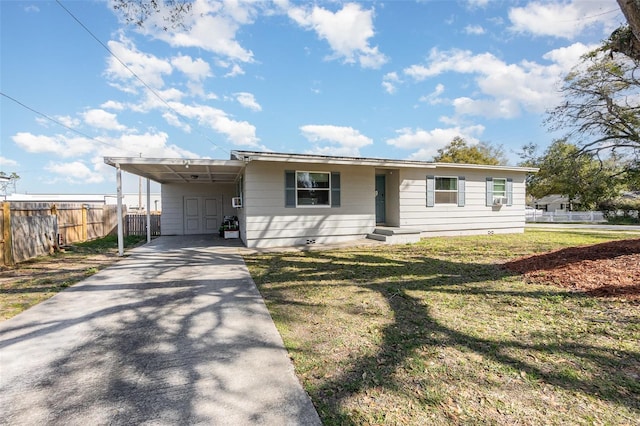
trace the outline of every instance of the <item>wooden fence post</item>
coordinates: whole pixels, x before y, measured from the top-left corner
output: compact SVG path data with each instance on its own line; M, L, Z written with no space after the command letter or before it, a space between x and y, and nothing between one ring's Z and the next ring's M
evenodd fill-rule
M88 207L85 203L82 206L82 220L81 235L82 241L87 241L88 237L87 223L88 221Z
M61 243L59 230L58 225L58 216L57 218L58 211L57 207L55 203L53 203L50 208L50 212L52 216L55 216L56 220L55 219L54 238L55 238L54 245L54 250L59 250L60 248Z
M4 244L3 249L4 265L10 266L14 264L13 258L12 247L11 225L11 221L10 204L9 202L2 203L3 225L3 236Z

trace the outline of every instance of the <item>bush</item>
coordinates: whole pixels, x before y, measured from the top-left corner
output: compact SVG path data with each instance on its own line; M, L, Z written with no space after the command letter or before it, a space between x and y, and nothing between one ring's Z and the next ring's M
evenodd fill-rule
M598 207L603 213L608 222L614 224L635 224L640 223L640 199L626 199L622 198L620 199L608 200L600 203Z

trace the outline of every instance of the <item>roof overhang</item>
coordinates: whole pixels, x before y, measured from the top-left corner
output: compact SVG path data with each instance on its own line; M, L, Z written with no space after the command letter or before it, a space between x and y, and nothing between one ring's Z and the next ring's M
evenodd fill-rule
M123 171L152 180L161 184L176 183L234 183L246 165L244 161L233 160L193 159L171 158L112 157L111 157L105 157L104 162Z
M399 160L372 158L346 157L330 156L306 154L294 154L263 152L244 151L232 151L231 156L239 161L247 163L251 161L266 161L275 162L329 164L372 166L382 168L455 168L459 169L496 170L512 172L531 173L537 172L540 169L528 167L502 166L470 164L448 163L439 163L411 160Z
M398 160L370 158L332 156L305 154L293 154L264 152L242 151L231 151L232 156L244 162L259 161L297 163L332 164L343 165L370 166L385 168L409 167L432 168L436 167L431 163L407 160Z

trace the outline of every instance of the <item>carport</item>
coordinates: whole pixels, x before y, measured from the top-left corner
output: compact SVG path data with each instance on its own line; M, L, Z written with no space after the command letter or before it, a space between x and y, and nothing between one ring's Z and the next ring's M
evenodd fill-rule
M152 181L162 184L180 183L185 184L222 183L232 184L236 182L244 169L246 162L238 160L232 160L161 158L124 157L105 157L104 162L116 169L117 192L117 206L118 252L121 257L124 253L124 239L123 234L124 230L122 218L122 171L145 178L146 186L147 206L150 206L150 182ZM150 209L147 209L147 242L151 242L150 227Z

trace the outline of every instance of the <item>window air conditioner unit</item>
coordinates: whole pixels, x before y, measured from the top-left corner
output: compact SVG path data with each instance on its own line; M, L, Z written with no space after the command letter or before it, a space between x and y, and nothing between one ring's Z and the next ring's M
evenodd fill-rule
M499 206L506 205L507 203L507 198L505 197L501 197L499 198L495 198L493 202L494 207L495 206Z
M233 197L232 200L232 207L237 208L242 208L242 198L240 197Z

